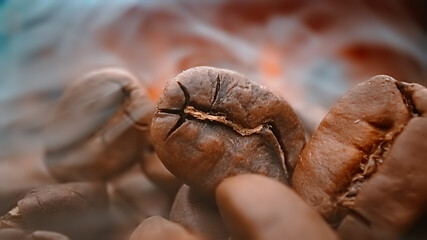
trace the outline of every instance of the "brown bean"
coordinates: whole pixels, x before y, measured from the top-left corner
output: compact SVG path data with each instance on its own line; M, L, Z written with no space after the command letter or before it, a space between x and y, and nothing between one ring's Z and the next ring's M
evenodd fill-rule
M170 220L180 224L193 232L197 233L207 239L217 240L220 239L227 239L229 235L227 230L219 213L218 209L213 201L209 201L186 185L183 185L180 189L177 194L170 213Z
M160 160L154 150L150 151L145 151L146 156L142 157L140 163L141 168L144 174L155 184L160 188L165 191L172 195L175 195L183 183L173 175L164 165Z
M213 196L215 186L224 178L243 173L257 173L269 176L284 182L288 182L301 150L305 143L304 132L295 113L286 101L276 96L267 89L252 82L237 72L209 67L197 67L185 71L172 80L168 82L158 102L158 109L153 119L152 126L153 144L160 159L174 175L196 190Z
M319 214L301 199L298 195L285 185L273 179L264 176L252 174L246 174L229 178L223 181L218 187L216 191L216 200L222 216L234 240L269 239L267 240L294 239L339 239L336 235Z
M107 196L104 185L100 183L85 183L71 183L45 186L36 189L30 192L16 204L18 205L4 216L0 218L0 229L13 227L22 229L30 232L41 229L51 231L62 233L76 239L92 239L96 236L101 237L108 233L105 229L108 229L109 220L105 214L107 206Z
M134 167L120 176L111 180L107 185L109 197L109 206L113 224L112 230L113 230L114 239L127 239L135 228L146 218L151 216L158 215L165 217L169 217L169 213L173 200L173 196L159 188L149 180L143 173L142 175L138 165Z
M3 228L5 229L0 229L0 239L3 240L25 240L26 235L24 231L20 229L16 228Z
M51 174L61 181L86 180L95 180L108 179L130 167L140 158L140 151L144 149L146 139L149 135L149 128L154 110L154 105L150 100L147 93L135 77L124 71L117 69L104 69L88 74L67 89L45 131L47 152L46 163Z
M427 194L425 190L427 165L427 121L425 117L427 106L427 90L420 85L402 83L386 76L378 76L353 88L334 106L324 119L302 152L301 159L295 170L293 178L293 186L300 195L334 225L339 226L340 236L347 238L381 239L397 237L407 230L426 208Z
M149 239L164 240L168 240L172 239L177 240L201 240L203 239L193 234L180 225L167 220L159 216L154 216L144 220L135 230L131 236L129 240L144 240Z
M36 231L28 235L26 240L70 240L68 237L62 234L54 232L46 231Z

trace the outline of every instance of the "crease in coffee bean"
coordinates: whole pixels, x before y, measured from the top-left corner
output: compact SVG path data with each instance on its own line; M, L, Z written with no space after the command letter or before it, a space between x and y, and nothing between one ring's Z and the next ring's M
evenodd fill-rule
M162 112L173 114L178 114L180 117L176 124L173 126L167 134L165 140L167 140L171 134L175 131L184 123L186 119L190 116L202 121L207 120L214 122L218 122L230 127L242 136L246 136L251 135L255 133L259 133L263 128L269 128L269 126L265 124L260 125L254 128L245 128L233 122L228 120L224 114L218 113L214 113L210 112L208 113L198 110L194 107L190 105L190 96L188 91L185 86L181 83L177 81L177 83L183 92L185 99L183 107L180 109L157 109ZM210 108L211 108L214 102L216 101L218 93L220 89L220 78L218 74L216 82L217 82L216 90L213 101Z
M406 92L405 85L406 85L405 83L397 82L395 83L397 88L401 94L402 99L409 112L411 113L413 117L417 117L421 115L420 114L418 110L416 108L411 95L410 94Z
M183 84L178 81L177 82L184 95L185 100L183 106L179 109L157 109L161 112L171 114L176 114L180 116L179 120L176 123L169 131L166 135L164 142L168 139L172 133L176 131L185 121L187 119L193 119L201 121L207 121L219 123L231 128L236 132L242 136L247 136L260 133L264 129L269 129L272 133L277 141L280 148L281 160L281 165L284 171L288 178L289 178L292 173L287 169L293 169L289 162L285 157L286 153L285 147L283 145L281 140L280 133L276 125L272 122L266 123L259 125L254 128L246 128L227 119L226 115L222 113L218 113L212 112L212 108L217 100L221 87L221 78L219 73L216 78L216 83L214 96L212 101L208 109L208 112L201 111L190 105L190 95L187 89ZM233 88L238 85L230 87Z
M133 117L129 111L125 106L123 109L124 114L129 118L129 119L133 124L133 126L139 130L144 131L148 131L149 129L149 125L144 123L142 123L135 119ZM121 84L116 82L117 85L118 83L121 87L121 90L124 96L124 100L123 103L129 101L131 93L133 90L134 89L129 89L125 87Z
M378 141L378 143L374 144L371 151L365 154L361 163L359 167L359 172L354 175L351 183L344 193L339 196L337 203L341 206L350 209L353 207L358 193L363 187L364 183L375 173L380 165L381 165L389 150L391 145L395 138L401 131L397 131L396 133L392 134L388 134L383 138Z
M215 115L203 112L196 109L192 106L186 106L184 110L185 115L190 115L200 120L208 120L214 122L218 122L223 124L232 128L238 133L243 136L248 136L253 134L258 133L264 128L268 128L270 127L266 124L262 124L254 128L245 128L227 119L226 116L222 115Z
M134 127L139 130L144 131L148 131L149 129L149 125L144 123L142 123L133 118L133 117L130 113L128 109L125 108L123 111L126 116L132 123L133 127Z
M190 95L187 89L183 84L178 81L177 82L177 83L181 89L184 95L184 103L182 107L182 110L188 105L190 104Z
M215 91L214 95L213 100L208 110L211 111L211 110L217 99L219 91L220 91L221 84L221 80L219 74L218 74L216 78L216 84Z
M360 163L360 170L362 171L358 173L353 177L352 182L345 192L338 197L338 205L347 208L347 211L351 211L356 199L358 192L363 188L364 182L372 176L372 174L376 172L378 168L383 162L383 160L386 156L390 149L392 144L399 134L403 131L406 126L407 125L403 126L398 131L392 132L387 133L385 137L380 139L378 143L374 145L371 151L364 156L365 160ZM408 110L412 115L412 117L416 117L420 116L419 111L417 110L410 94L406 92L405 88L405 84L400 82L394 82L401 95L403 101ZM389 123L378 125L380 124L368 123L376 128L383 130L388 130L392 127Z
M274 122L269 122L268 124L270 128L270 129L279 145L281 152L282 160L281 164L285 173L288 176L285 176L289 179L292 174L292 169L293 169L289 161L286 157L286 149L284 145L283 147L283 142L281 137L279 129Z

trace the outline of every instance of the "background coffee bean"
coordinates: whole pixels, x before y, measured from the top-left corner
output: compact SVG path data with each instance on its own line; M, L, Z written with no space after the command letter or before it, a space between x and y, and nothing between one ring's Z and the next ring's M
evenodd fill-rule
M129 240L144 240L149 239L164 240L168 240L172 239L177 240L202 240L202 238L195 235L191 233L183 227L178 224L174 223L163 218L159 216L154 216L144 220L135 230L131 236Z
M148 178L160 188L172 195L175 195L183 183L173 175L164 165L160 160L154 150L155 149L151 149L144 152L145 156L141 157L140 165L143 172Z
M202 192L212 195L216 184L226 177L244 173L257 173L269 176L283 182L287 182L298 159L298 155L305 143L304 132L296 115L286 101L276 96L267 89L252 82L242 75L232 71L207 67L197 67L185 71L167 83L163 93L158 100L157 111L153 119L152 129L153 144L160 159L173 174L198 192Z
M24 231L20 229L14 228L6 228L4 229L0 229L0 239L3 240L25 240L26 235Z
M45 231L36 231L28 235L26 240L70 240L68 237L62 234L53 232Z
M139 166L137 165L119 176L110 180L107 184L107 188L109 197L109 210L112 221L112 235L114 235L113 239L128 239L133 230L145 219L152 216L157 215L164 217L168 217L173 200L173 196L159 188L146 177L145 175L141 173Z
M47 153L46 164L51 174L61 181L86 180L100 180L109 178L128 168L141 157L141 152L146 144L152 115L154 111L154 105L150 100L145 90L134 76L122 70L114 69L103 69L88 74L68 88L58 106L51 121L47 124L45 133Z
M217 207L214 201L207 200L185 184L180 189L177 194L170 213L170 220L180 224L186 228L202 236L206 239L228 239L229 234L224 224Z
M106 214L107 203L108 199L104 184L100 183L83 183L71 183L54 185L50 185L38 188L30 192L16 204L18 205L4 216L0 218L0 229L13 227L22 229L30 232L42 229L62 233L73 239L91 239L108 236L108 232L104 230L108 228L109 220Z

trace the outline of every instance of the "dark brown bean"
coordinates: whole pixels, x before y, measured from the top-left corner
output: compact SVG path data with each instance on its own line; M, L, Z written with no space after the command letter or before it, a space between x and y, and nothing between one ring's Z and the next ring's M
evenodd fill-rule
M207 200L188 187L187 185L183 185L180 189L177 194L170 213L170 220L180 224L193 232L197 233L207 239L217 240L220 239L228 239L229 235L220 215L218 209L213 201Z
M68 237L62 234L54 232L46 231L36 231L29 235L28 235L26 240L70 240Z
M103 69L89 74L67 89L56 110L52 119L47 125L45 133L47 153L46 164L51 174L61 181L88 180L99 180L109 178L125 170L139 160L140 154L144 147L155 108L144 88L140 85L135 77L124 71L116 69Z
M173 175L164 165L160 160L157 155L154 151L145 151L146 156L142 157L140 163L141 168L144 174L154 183L160 188L165 191L171 194L171 195L175 195L183 183Z
M251 240L260 239L277 240L286 239L290 240L305 239L339 239L336 235L319 214L301 199L298 195L285 185L277 181L267 177L253 174L246 174L225 179L218 187L216 191L216 198L218 206L231 235L233 240Z
M139 166L134 166L133 168L107 183L107 187L109 196L109 203L110 213L114 227L112 227L114 239L127 239L135 228L146 218L151 216L158 215L165 217L169 217L169 213L173 200L173 196L159 188L154 184L140 171Z
M30 192L22 199L18 202L16 207L7 214L0 218L0 229L11 227L19 228L29 232L41 229L51 231L62 233L74 239L92 239L95 237L102 237L109 233L104 229L108 229L109 220L105 214L107 206L107 196L104 185L100 183L68 183L66 184L51 185L38 188Z
M20 229L16 228L3 228L5 229L0 229L0 240L25 240L26 235L24 231Z
M179 240L202 240L202 238L195 235L190 232L180 225L167 220L159 216L154 216L149 218L148 218L141 223L135 230L131 236L129 240L146 240L150 239L163 240L172 240L170 239Z
M197 191L213 195L215 185L221 180L227 177L244 173L257 173L269 176L286 183L289 178L298 159L298 155L305 143L304 132L296 115L288 103L263 87L252 82L237 72L209 67L197 67L185 71L172 80L168 82L158 102L158 109L153 119L152 128L153 144L160 159L173 174Z
M427 119L425 118L427 106L427 90L421 85L402 83L386 76L378 76L353 88L334 106L324 119L304 149L293 176L293 186L299 194L333 224L339 226L340 235L345 238L384 239L395 238L407 230L420 216L427 206L427 191L425 191L427 166Z

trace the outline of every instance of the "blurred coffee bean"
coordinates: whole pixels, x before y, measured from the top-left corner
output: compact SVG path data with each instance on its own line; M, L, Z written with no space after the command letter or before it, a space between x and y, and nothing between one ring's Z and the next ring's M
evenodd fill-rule
M107 188L110 201L109 210L111 215L113 228L113 236L118 236L113 239L128 239L132 232L145 218L156 215L168 217L173 200L174 197L160 189L149 180L146 176L141 173L139 166L135 166L121 175L113 179L107 183Z
M47 124L45 133L47 154L46 163L51 174L61 181L88 180L95 180L108 179L130 167L140 158L142 146L146 143L146 139L149 135L149 128L155 107L150 100L146 91L138 82L136 78L123 70L115 69L103 69L90 73L68 88L57 107L52 120Z
M145 240L149 239L162 240L172 240L170 239L179 240L200 240L204 239L193 234L178 224L167 220L159 216L154 216L149 218L148 218L141 223L135 230L132 234L129 240Z
M102 238L107 239L109 226L109 219L107 218L106 211L108 200L104 184L100 183L71 183L45 186L34 190L30 192L22 199L17 204L17 206L4 216L0 218L0 229L13 227L22 229L30 232L42 229L44 230L58 232L66 235L73 239L89 239Z
M70 240L68 237L62 234L54 232L46 231L36 231L28 235L26 240Z
M5 159L0 159L0 216L5 214L16 205L17 201L23 197L28 192L34 188L49 184L53 184L57 181L51 177L46 168L43 159L43 152L41 148L40 149L28 151L23 150L20 154L11 155L4 158Z
M348 239L395 239L408 230L427 208L426 174L427 168L427 121L426 117L427 103L427 89L417 84L410 84L399 82L387 76L378 76L353 88L330 110L304 149L293 176L293 185L296 190L308 203L316 208L328 221L337 226L341 237Z
M218 187L216 191L216 200L222 216L229 230L233 240L252 240L259 239L278 240L285 239L289 240L306 239L339 239L336 235L319 214L307 204L294 192L284 184L270 178L264 176L251 174L251 175L246 174L229 178L223 181Z
M26 235L24 231L20 229L16 228L3 228L5 229L0 229L0 240L25 240Z
M158 157L153 148L149 151L144 151L147 155L141 158L140 166L144 174L154 183L159 187L172 195L175 195L183 183L178 179L171 173L169 171L163 164Z
M305 143L304 132L296 115L288 103L263 87L252 82L237 72L209 67L197 67L185 71L172 80L168 82L158 102L158 109L154 117L151 130L155 149L160 159L173 174L191 187L198 191L213 195L214 188L223 178L244 173L257 173L269 176L287 183L297 161L298 155Z
M178 223L192 231L207 239L228 239L229 235L219 213L218 209L213 201L210 201L199 195L192 189L186 185L183 185L178 192L172 207L170 215L170 220Z

